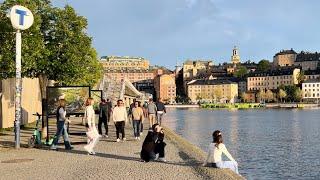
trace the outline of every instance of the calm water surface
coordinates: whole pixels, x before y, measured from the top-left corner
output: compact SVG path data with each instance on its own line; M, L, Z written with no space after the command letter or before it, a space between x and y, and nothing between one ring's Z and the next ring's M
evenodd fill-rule
M165 117L164 124L191 142L207 152L207 148L212 139L211 135L212 131L217 129L222 130L224 141L228 149L238 162L240 173L248 179L320 179L320 109L300 110L295 109L289 110L276 110L272 109L266 110L208 110L195 108L183 109L170 108L169 111Z

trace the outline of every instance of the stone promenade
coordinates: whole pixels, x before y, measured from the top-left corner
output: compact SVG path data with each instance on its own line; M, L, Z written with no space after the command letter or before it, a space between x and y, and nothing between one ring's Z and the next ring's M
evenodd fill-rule
M115 142L115 128L111 123L109 126L109 138L102 138L95 149L97 153L95 156L87 155L83 148L86 142L86 138L83 134L85 128L80 125L79 119L73 119L70 126L71 140L75 150L69 151L65 151L61 143L58 151L49 150L47 146L40 149L31 149L25 148L28 138L32 135L32 130L22 130L22 148L18 150L12 149L14 139L13 132L4 132L0 134L0 180L19 179L79 179L242 179L229 170L224 170L201 167L201 161L191 154L195 152L189 151L194 147L181 143L181 139L168 129L166 135L166 156L167 162L153 162L145 163L140 161L140 151L143 140L147 132L145 128L141 141L135 140L133 136L132 125L128 124L126 128L126 133L127 141ZM54 133L54 125L49 132Z

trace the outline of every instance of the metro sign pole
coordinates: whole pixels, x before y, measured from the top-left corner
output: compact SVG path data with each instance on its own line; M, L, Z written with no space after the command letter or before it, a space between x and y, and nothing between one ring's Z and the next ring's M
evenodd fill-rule
M22 117L21 104L22 83L21 72L21 46L22 40L20 31L23 30L28 29L33 23L33 19L34 21L33 15L30 10L22 6L16 5L11 8L10 15L11 22L13 27L17 30L16 33L16 84L15 91L16 89L15 96L15 123L14 121L15 129L15 148L20 148L20 125Z

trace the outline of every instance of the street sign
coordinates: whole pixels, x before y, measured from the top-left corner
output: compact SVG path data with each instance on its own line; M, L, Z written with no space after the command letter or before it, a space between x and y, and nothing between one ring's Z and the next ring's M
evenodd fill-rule
M16 81L15 102L15 123L14 121L15 127L15 148L20 148L20 125L22 116L21 105L22 86L21 67L21 45L22 43L21 34L20 30L24 30L30 28L33 23L34 19L33 15L30 10L22 6L16 5L11 8L10 15L10 19L13 27L17 30L16 33Z
M28 9L22 6L16 5L11 8L10 15L11 22L13 27L18 30L24 30L29 28L33 24L34 18L32 12Z

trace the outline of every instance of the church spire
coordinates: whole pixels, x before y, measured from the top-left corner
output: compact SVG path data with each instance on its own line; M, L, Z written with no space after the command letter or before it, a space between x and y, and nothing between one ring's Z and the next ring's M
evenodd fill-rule
M233 64L237 64L240 63L240 57L238 48L235 46L234 45L233 52L231 57L231 61Z

